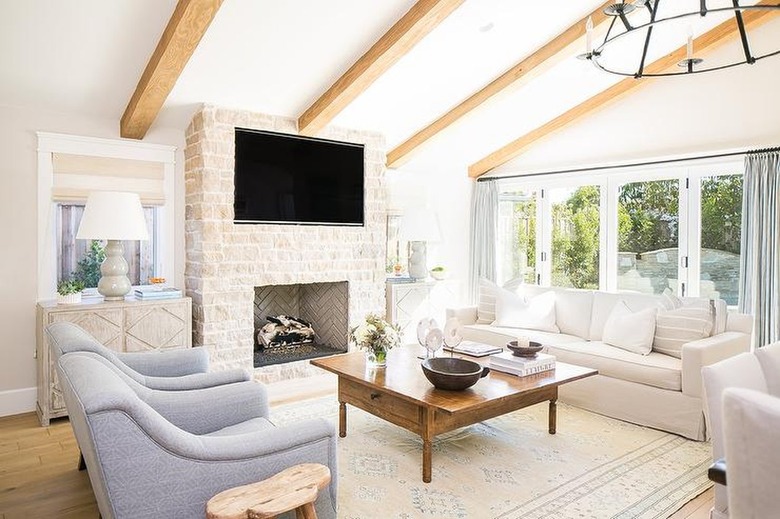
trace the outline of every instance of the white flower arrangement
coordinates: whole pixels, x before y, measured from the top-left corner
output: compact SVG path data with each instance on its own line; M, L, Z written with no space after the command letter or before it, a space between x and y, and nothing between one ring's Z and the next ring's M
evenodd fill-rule
M401 342L400 329L398 325L389 323L378 315L373 313L367 315L362 323L355 327L350 331L349 338L351 342L361 349L372 352L378 360L384 360L386 356L386 352L394 347L399 346Z

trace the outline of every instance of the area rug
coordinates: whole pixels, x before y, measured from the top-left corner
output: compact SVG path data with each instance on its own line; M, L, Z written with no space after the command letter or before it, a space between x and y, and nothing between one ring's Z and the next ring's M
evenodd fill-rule
M689 441L678 436L608 418L559 403L557 435L547 434L547 405L538 405L437 437L433 445L432 483L426 484L421 481L422 440L416 435L348 405L347 438L339 438L339 519L395 518L605 519L666 518L712 485L705 474L711 462L710 443ZM337 423L338 405L334 396L272 408L272 419L277 425L288 424L307 418L321 416Z

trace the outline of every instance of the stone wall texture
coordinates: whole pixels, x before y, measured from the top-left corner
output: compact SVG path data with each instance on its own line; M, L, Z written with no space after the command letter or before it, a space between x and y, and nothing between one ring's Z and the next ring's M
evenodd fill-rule
M186 257L185 278L186 294L193 299L193 345L208 348L214 369L253 368L253 313L254 287L264 285L348 281L350 326L354 326L368 312L384 313L385 301L386 192L384 139L381 134L327 127L318 137L334 140L365 144L365 223L364 227L249 224L233 224L234 160L234 127L298 134L295 119L221 108L206 104L194 117L186 131L185 164ZM304 361L293 364L256 369L256 378L267 382L319 372Z

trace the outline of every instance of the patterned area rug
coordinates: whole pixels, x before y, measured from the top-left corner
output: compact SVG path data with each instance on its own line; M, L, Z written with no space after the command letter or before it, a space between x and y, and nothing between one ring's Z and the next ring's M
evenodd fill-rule
M612 419L562 404L558 405L558 431L556 435L547 434L547 404L541 404L437 437L433 449L433 482L425 485L421 480L422 441L417 436L349 405L347 437L339 440L339 519L391 518L400 519L423 518L581 519L630 518L666 518L712 485L705 474L711 462L710 445ZM325 417L337 423L338 405L334 395L329 397L273 408L272 419L279 425L317 416Z

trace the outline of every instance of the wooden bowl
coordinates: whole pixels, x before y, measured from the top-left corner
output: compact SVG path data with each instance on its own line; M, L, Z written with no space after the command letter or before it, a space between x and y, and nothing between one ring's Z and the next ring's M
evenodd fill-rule
M454 391L463 390L473 385L481 378L487 375L490 371L489 367L484 367L477 363L469 360L451 357L441 357L426 359L421 364L424 373L426 377L436 388L441 389Z
M506 345L509 350L511 350L514 356L531 358L536 356L537 353L543 349L543 345L540 343L532 341L529 341L529 347L522 347L517 345L517 340L512 340L514 341L509 341Z

